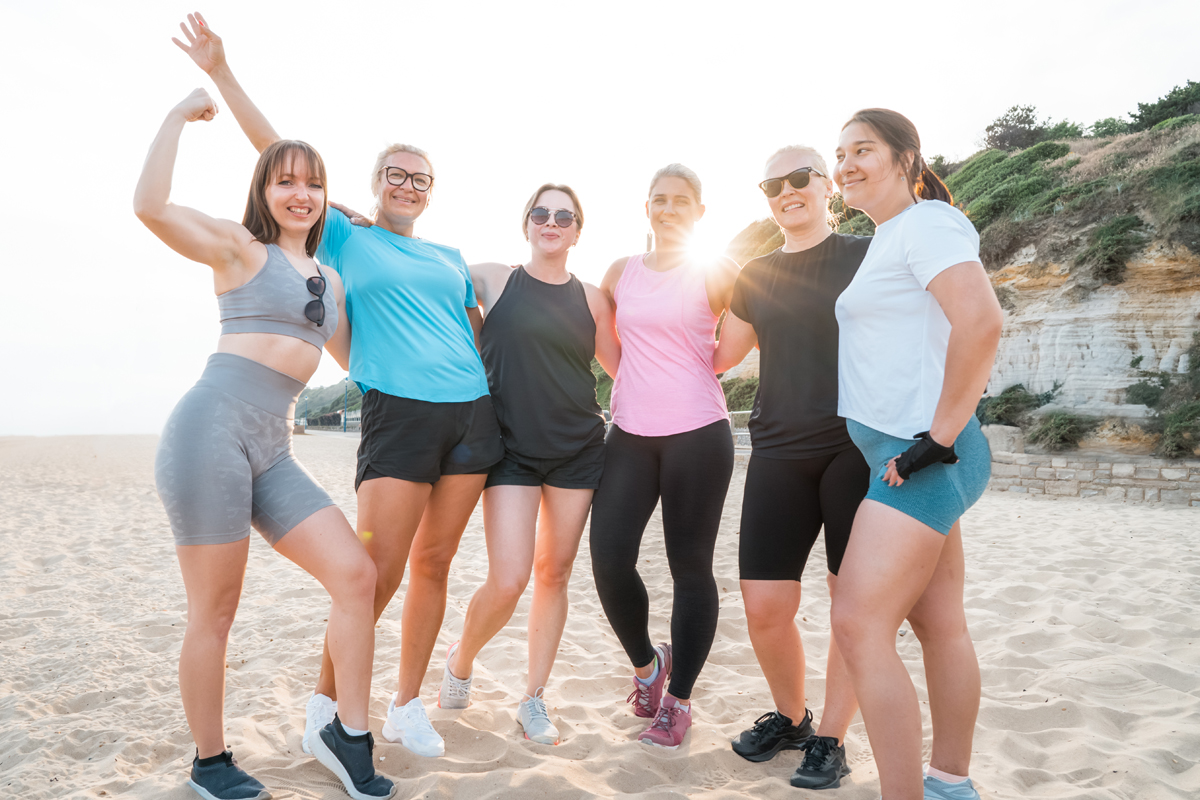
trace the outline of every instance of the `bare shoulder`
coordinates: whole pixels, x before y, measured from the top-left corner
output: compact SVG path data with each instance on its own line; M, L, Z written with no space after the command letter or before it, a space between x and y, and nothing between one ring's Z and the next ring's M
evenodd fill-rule
M632 256L624 256L614 261L607 270L599 288L604 292L611 297L615 289L617 283L620 279L631 257Z
M584 289L586 298L588 305L594 316L599 313L611 310L611 301L607 293L603 291L600 287L590 283L581 281Z

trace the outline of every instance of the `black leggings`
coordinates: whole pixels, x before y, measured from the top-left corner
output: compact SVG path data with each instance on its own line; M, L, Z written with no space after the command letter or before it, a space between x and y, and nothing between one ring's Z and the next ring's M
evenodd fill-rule
M590 547L595 584L605 613L634 667L650 665L655 655L648 631L649 605L647 591L637 569L640 544L646 525L661 497L665 547L674 590L671 623L673 669L668 692L677 699L688 700L715 638L719 607L718 593L712 570L713 555L725 498L733 470L733 443L728 421L719 421L692 431L667 436L647 437L630 434L613 425L607 437L604 474L595 496L591 519Z
M807 459L775 459L752 455L747 468L739 540L739 567L741 580L800 580L808 557L823 526L828 571L836 576L847 546L856 512L868 489L870 469L858 448L852 445L840 452Z

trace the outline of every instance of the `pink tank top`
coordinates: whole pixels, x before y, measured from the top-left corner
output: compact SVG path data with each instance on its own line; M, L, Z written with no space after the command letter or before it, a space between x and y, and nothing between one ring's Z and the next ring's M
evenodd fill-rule
M728 417L724 394L712 368L715 349L715 329L719 317L712 313L707 295L704 271L687 264L662 273L646 268L642 254L631 256L615 288L616 322L623 350L612 394L613 422L626 432L641 436L662 436L691 431Z

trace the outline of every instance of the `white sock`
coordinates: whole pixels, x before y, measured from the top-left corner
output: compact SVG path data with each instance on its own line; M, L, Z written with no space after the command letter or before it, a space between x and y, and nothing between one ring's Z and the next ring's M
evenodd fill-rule
M968 776L963 776L955 775L936 769L931 766L927 766L925 774L950 784L957 784L962 783L968 780Z
M651 685L655 681L659 674L659 662L656 654L653 662L654 666L654 670L650 676L644 679L636 676L635 677L638 681L644 685Z
M690 713L690 702L686 703L677 699L676 700L676 706L685 712Z
M353 736L360 736L364 735L369 731L356 729L346 725L343 723L342 728L348 735Z

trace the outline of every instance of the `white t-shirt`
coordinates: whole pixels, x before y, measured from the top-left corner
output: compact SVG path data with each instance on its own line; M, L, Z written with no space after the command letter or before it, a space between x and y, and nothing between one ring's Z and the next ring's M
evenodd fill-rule
M835 311L839 326L839 415L871 428L904 439L930 429L943 384L946 354L951 326L935 297L925 287L946 268L965 262L979 262L979 235L972 224L961 211L942 201L921 201L879 226L857 274L836 302Z

